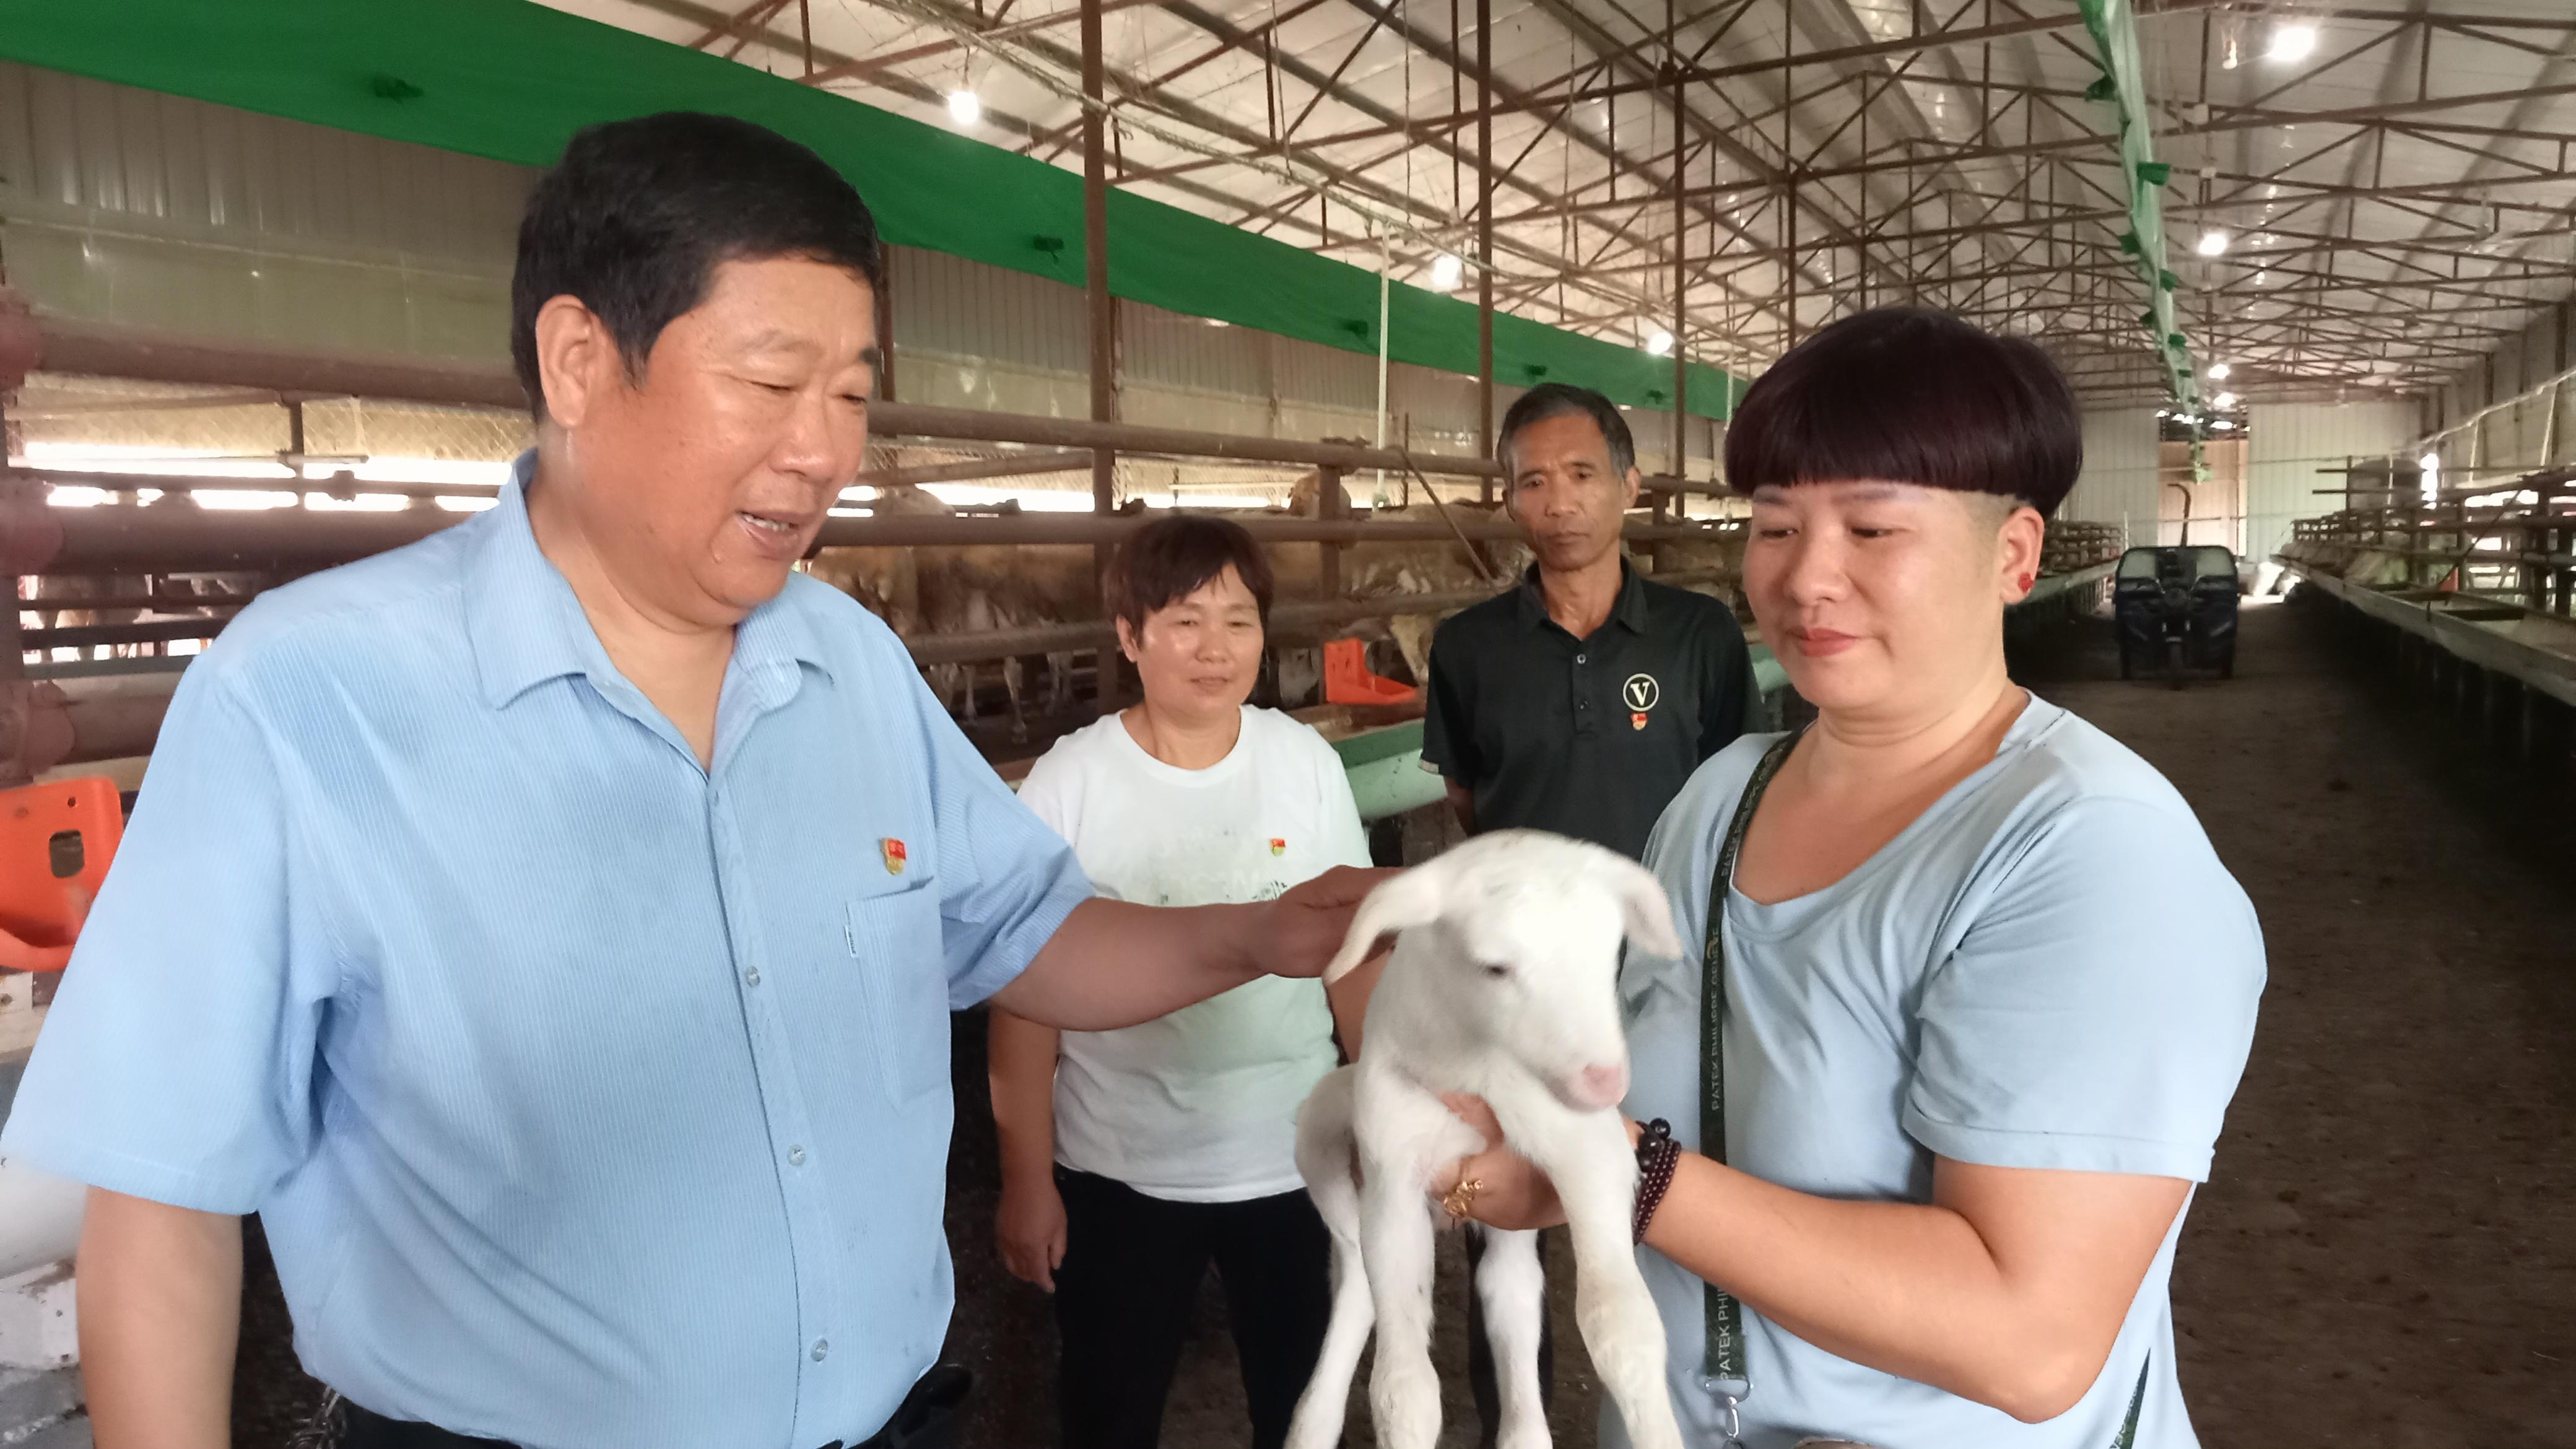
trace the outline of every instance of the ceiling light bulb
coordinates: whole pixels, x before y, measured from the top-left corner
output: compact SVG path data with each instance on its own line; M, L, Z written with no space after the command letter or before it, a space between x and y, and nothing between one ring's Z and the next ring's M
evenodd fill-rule
M2232 370L2229 364L2223 361L2210 364L2206 374L2212 381L2223 381L2228 378Z
M2196 243L2195 250L2202 257L2217 257L2225 253L2229 245L2229 236L2222 231L2210 230L2203 233Z
M2266 60L2282 63L2296 63L2305 59L2314 52L2318 41L2317 26L2305 23L2286 23L2276 27L2271 35L2265 56Z
M1650 332L1645 343L1645 349L1650 355L1665 356L1671 352L1673 345L1673 336L1669 331L1658 328Z
M1455 289L1461 282L1463 275L1463 262L1459 257L1449 254L1442 254L1434 259L1431 271L1433 284L1436 289L1444 291Z
M2232 409L2237 404L2237 396L2231 391L2222 391L2212 399L2213 405L2220 410Z
M978 123L981 113L981 102L976 92L966 89L958 89L948 93L946 97L946 108L953 122L960 126L972 126Z

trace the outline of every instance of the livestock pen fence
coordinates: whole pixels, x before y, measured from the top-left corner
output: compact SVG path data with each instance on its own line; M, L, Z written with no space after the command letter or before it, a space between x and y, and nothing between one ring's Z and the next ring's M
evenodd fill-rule
M0 617L0 776L148 753L184 658L267 585L417 540L489 505L497 466L528 439L524 397L508 369L497 364L367 356L198 340L28 315L0 292L0 394L16 398L4 424L19 458L31 440L99 444L105 419L155 418L157 462L210 454L236 467L191 462L187 473L47 469L39 454L0 478L0 572L16 576L19 606ZM822 528L817 547L1087 545L1099 557L1164 510L1138 503L1230 488L1268 498L1311 483L1312 513L1244 512L1234 516L1265 545L1316 548L1317 590L1274 610L1273 635L1307 643L1392 617L1442 614L1490 596L1503 578L1485 566L1475 588L1349 595L1342 558L1358 544L1410 543L1477 557L1520 536L1507 520L1463 502L1500 474L1485 458L887 402L873 404L869 465ZM1723 493L1712 481L1653 477L1624 537L1659 580L1731 594L1741 562L1742 520L1684 517L1686 500ZM972 508L950 515L871 515L867 490L910 484L1058 478L1089 475L1088 512ZM914 660L931 666L1115 648L1104 619L907 638ZM2122 542L2112 525L2054 524L2036 612L2088 605ZM1351 507L1345 489L1360 479L1390 500L1424 500L1395 518ZM423 477L367 477L386 456L458 466ZM83 507L57 506L55 490L86 490ZM104 649L163 656L78 660ZM1094 669L1094 688L1114 688L1114 670ZM1761 654L1766 688L1784 678ZM25 629L23 610L51 623Z
M2343 605L2359 639L2373 646L2396 677L2419 682L2489 735L2535 762L2565 766L2576 737L2576 465L2554 464L2515 475L2450 486L2386 459L2356 461L2341 492L2357 505L2296 523L2279 559L2298 579Z
M164 430L164 454L211 453L248 467L122 474L28 466L0 478L0 571L18 577L18 604L0 624L0 769L12 774L148 752L182 659L57 662L55 655L119 647L183 649L211 637L261 586L423 538L489 503L493 481L366 478L371 439L410 460L497 463L527 437L523 397L507 369L495 365L347 355L205 342L29 316L0 303L0 392L15 392L10 451L24 457L29 436L96 440L99 418L159 412L199 431ZM1320 596L1282 607L1273 624L1282 636L1314 638L1376 618L1457 608L1489 592L1345 598L1340 555L1356 543L1407 541L1473 548L1515 536L1510 526L1438 500L1497 473L1484 459L880 402L871 409L876 443L858 487L1090 473L1101 456L1130 471L1132 497L1197 485L1283 491L1302 478L1317 482L1314 516L1251 514L1241 521L1267 544L1317 547ZM1091 511L880 517L840 508L825 522L818 546L1083 545L1104 551L1161 510L1118 507L1114 492L1095 487ZM1105 623L1082 622L907 640L925 666L1113 645ZM1366 471L1420 490L1441 517L1378 521L1346 509L1342 482ZM1642 547L1731 539L1740 524L1643 521L1628 531ZM47 614L114 611L141 617L24 629L21 610ZM110 688L91 678L28 679L30 653L39 674L127 674ZM55 489L88 490L85 507L56 507ZM1658 479L1658 504L1678 489L1711 486ZM1687 576L1716 583L1724 568Z

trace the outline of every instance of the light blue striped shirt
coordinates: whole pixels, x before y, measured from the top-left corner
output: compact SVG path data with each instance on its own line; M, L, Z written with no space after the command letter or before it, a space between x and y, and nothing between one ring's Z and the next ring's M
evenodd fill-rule
M941 1211L951 1122L948 1015L1011 981L1090 889L1068 848L1021 806L936 706L894 635L849 599L801 575L741 624L721 697L712 771L608 659L567 584L536 547L518 481L494 509L428 540L264 594L183 677L130 826L21 1087L0 1150L118 1192L210 1211L263 1214L308 1370L374 1411L543 1449L807 1449L875 1432L940 1348L953 1300Z

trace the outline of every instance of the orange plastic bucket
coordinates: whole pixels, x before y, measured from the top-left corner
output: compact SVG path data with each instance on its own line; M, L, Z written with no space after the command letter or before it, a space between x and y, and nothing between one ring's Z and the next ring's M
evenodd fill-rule
M57 971L67 964L80 930L121 839L123 819L117 782L107 777L88 777L0 791L0 968L27 971Z

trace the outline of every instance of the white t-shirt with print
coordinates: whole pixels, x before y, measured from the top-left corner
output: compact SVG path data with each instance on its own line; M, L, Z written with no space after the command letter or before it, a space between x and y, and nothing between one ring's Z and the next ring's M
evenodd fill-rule
M1191 1202L1242 1201L1301 1189L1292 1151L1294 1114L1315 1083L1336 1065L1331 1017L1319 982L1265 977L1154 1021L1108 1032L1063 1032L1055 1087L1056 1159L1066 1167L1111 1178L1154 1198ZM1020 799L1070 843L1085 873L1107 895L1157 907L1265 901L1336 865L1370 865L1367 841L1340 757L1313 729L1278 711L1245 706L1237 744L1223 760L1201 771L1177 768L1147 754L1114 714L1061 739L1030 769Z

